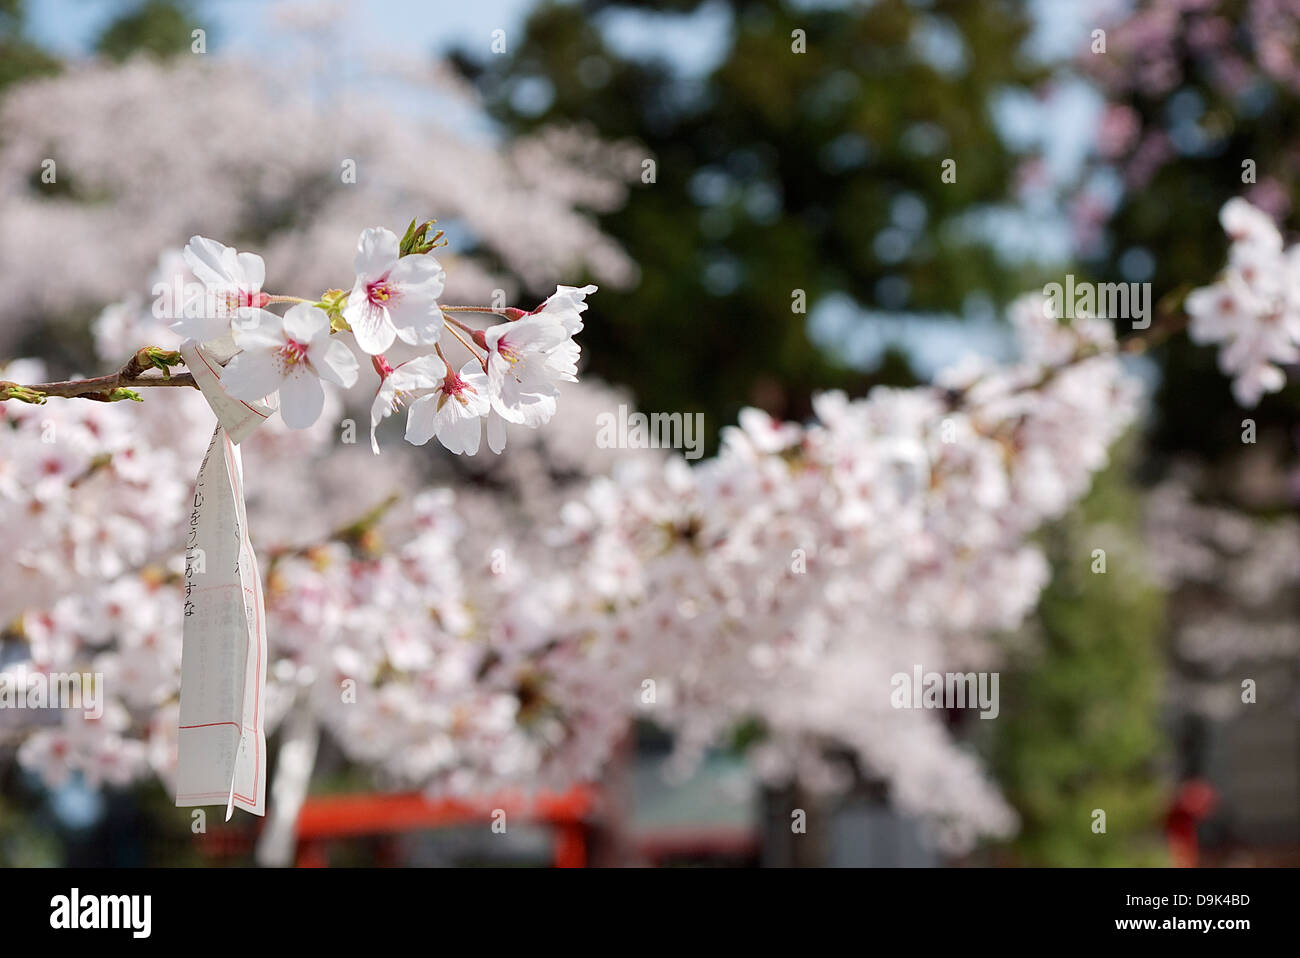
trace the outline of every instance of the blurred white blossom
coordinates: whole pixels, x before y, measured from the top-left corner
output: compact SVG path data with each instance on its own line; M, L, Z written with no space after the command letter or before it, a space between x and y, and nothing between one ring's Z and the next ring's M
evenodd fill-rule
M1231 241L1228 266L1215 284L1193 290L1186 298L1189 336L1197 343L1220 344L1219 363L1224 373L1232 377L1233 394L1242 406L1255 407L1263 394L1280 390L1287 380L1281 367L1300 360L1300 245L1284 249L1281 235L1268 215L1238 197L1225 203L1219 218Z

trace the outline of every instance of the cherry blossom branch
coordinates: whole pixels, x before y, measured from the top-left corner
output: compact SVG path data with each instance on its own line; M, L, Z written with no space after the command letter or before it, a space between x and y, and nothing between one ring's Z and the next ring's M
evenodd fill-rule
M571 338L581 330L586 297L598 288L557 286L556 292L530 313L516 307L452 306L453 310L503 316L508 323L529 317L544 334L507 332L504 324L490 335L453 318L437 304L446 272L428 253L446 242L441 232L429 233L434 221L412 221L403 238L380 226L361 231L351 288L331 288L315 300L261 290L266 266L259 255L241 252L202 235L192 237L181 256L204 287L204 299L173 297L174 331L195 344L231 341L236 349L219 376L223 393L246 402L278 393L280 419L291 429L307 429L322 413L323 380L349 389L357 382L359 362L350 344L330 337L350 332L357 349L368 355L381 383L371 407L371 446L379 452L373 429L409 401L406 440L420 446L434 437L454 454L477 454L485 418L490 450L499 454L507 441L502 422L491 418L494 406L522 405L524 395L553 397L558 381L576 381L578 348ZM131 387L196 386L191 374L172 377L169 367L184 364L180 353L145 346L118 373L94 378L29 385L0 381L0 399L42 404L50 395L107 402L142 399ZM393 367L383 354L397 340L434 345L442 369L428 386L427 354ZM501 382L488 375L494 351L508 357L518 383L530 387L506 403ZM457 372L436 342L447 331L474 359ZM533 417L530 427L541 426L555 410L553 404ZM265 308L274 305L289 306L282 316ZM298 389L290 392L280 388L291 378ZM459 401L449 407L444 400L453 394ZM507 409L501 416L514 421L515 414ZM151 366L162 375L143 375Z
M1174 290L1157 305L1157 316L1155 322L1145 331L1120 341L1118 348L1123 352L1131 354L1141 354L1154 347L1162 344L1171 337L1185 330L1189 323L1189 317L1182 307L1188 291L1186 286Z
M47 397L78 398L104 402L127 400L141 401L133 391L136 387L198 387L190 373L171 375L170 367L184 364L179 352L147 346L138 350L116 373L87 379L58 381L28 385L23 385L7 381L0 381L0 402L11 399L42 405ZM161 376L143 376L144 372L153 368L161 369Z
M1033 392L1043 389L1062 373L1088 360L1102 356L1142 355L1185 329L1189 319L1180 307L1186 291L1179 288L1158 304L1156 320L1145 330L1117 342L1109 349L1104 349L1095 343L1081 342L1075 353L1062 362L1044 367L1038 378L1017 388L1015 392ZM972 390L981 380L977 379L963 386L942 390L949 409L956 410L962 407Z

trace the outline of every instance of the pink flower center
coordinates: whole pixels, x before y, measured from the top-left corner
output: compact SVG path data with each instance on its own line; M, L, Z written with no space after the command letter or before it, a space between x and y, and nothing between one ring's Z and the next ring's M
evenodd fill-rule
M306 344L290 339L279 349L277 354L282 372L291 368L306 361L308 348Z
M437 409L441 409L448 398L454 398L463 405L467 405L467 400L463 393L477 394L476 390L453 372L449 371L445 377Z
M497 347L497 351L501 357L512 365L519 362L522 358L522 354L508 342L504 335L498 340Z
M399 290L394 284L390 282L387 275L380 279L367 284L366 291L367 297L370 303L378 307L383 307L395 302L400 298Z

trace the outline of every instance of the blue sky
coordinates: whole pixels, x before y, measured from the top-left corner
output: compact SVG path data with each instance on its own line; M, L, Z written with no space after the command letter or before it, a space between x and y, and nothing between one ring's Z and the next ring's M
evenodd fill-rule
M210 25L209 50L258 55L274 54L283 34L274 12L286 6L315 10L335 8L339 15L333 31L344 52L391 50L409 58L457 48L488 51L494 30L505 29L508 40L516 35L534 0L302 0L285 4L260 0L193 0L203 19ZM691 15L655 16L651 25L643 13L607 13L599 19L609 43L625 55L663 56L687 76L705 73L724 55L731 25L726 5L715 0ZM1050 111L1042 111L1027 97L999 105L999 120L1011 141L1041 148L1057 178L1071 177L1091 137L1097 103L1088 90L1074 89ZM122 0L40 0L29 5L30 29L39 41L68 56L87 52L97 34L125 5ZM1121 5L1127 0L1093 0L1086 4L1070 4L1055 0L1030 0L1037 24L1030 48L1044 58L1061 57L1081 46L1105 9ZM838 0L791 0L793 4L824 5ZM1025 248L1041 250L1044 237L1038 237Z
M458 43L470 46L489 43L492 29L517 27L532 0L364 0L341 6L345 34L366 46L395 48L406 55L446 49ZM27 5L31 30L41 42L68 55L87 50L98 32L124 7L120 0L41 0ZM260 0L209 0L195 4L203 19L211 24L213 47L236 51L260 51L272 44L276 29L270 18L277 5ZM401 31L391 31L394 23L402 24Z
M494 29L506 29L507 41L519 35L522 21L536 0L366 0L269 3L264 0L195 0L195 6L210 31L209 52L272 56L283 38L283 27L275 21L276 11L286 6L308 10L337 9L338 21L330 23L341 53L390 50L405 58L444 52L456 47L488 53ZM599 20L609 43L624 54L666 58L685 76L705 74L726 50L731 24L727 7L716 0L689 16L655 16L650 24L642 13L608 13ZM1053 108L1045 110L1030 97L1014 97L998 105L998 120L1010 142L1043 150L1049 167L1059 181L1075 176L1094 129L1098 98L1078 83ZM88 52L97 34L124 8L122 0L39 0L28 4L30 30L41 43L69 57ZM1075 5L1055 0L1030 0L1037 26L1029 48L1044 60L1064 56L1085 44L1091 30L1112 10L1128 0L1095 0ZM1025 215L1027 211L988 221L989 232L1008 257L1059 261L1069 257L1067 232L1055 215ZM827 302L813 319L812 330L825 332L855 317L864 334L859 337L860 361L866 366L899 330L895 324L863 323L864 316L844 303ZM937 358L943 352L938 341L920 347ZM823 5L843 0L792 0L793 4ZM908 324L904 338L914 338L922 324ZM951 339L946 330L938 330L937 341ZM986 339L997 338L996 326L988 328Z
M348 35L369 45L395 47L406 54L488 43L492 29L517 27L534 0L357 0L339 5ZM67 55L87 51L94 37L124 6L123 0L39 0L27 4L31 29L41 42ZM706 9L692 18L677 18L675 23L659 23L651 32L633 17L610 24L621 45L635 46L645 44L674 50L684 61L699 62L709 59L716 42L717 10L711 10ZM269 18L278 4L259 0L200 0L195 4L223 47L244 50L264 49L273 42L275 29ZM1124 5L1122 0L1094 0L1081 4L1062 3L1058 0L1030 0L1040 25L1033 43L1046 55L1057 55L1076 46L1105 9ZM394 22L402 25L401 31L391 31ZM317 0L316 5L328 5L329 0Z
M331 4L329 0L316 0L316 7L336 6L340 10L339 33L349 46L374 50L391 49L405 55L420 55L460 48L488 50L494 29L506 29L508 38L517 31L535 0L353 0ZM611 45L625 54L666 55L687 72L706 71L724 51L730 21L724 5L710 2L693 15L658 18L653 29L646 29L645 18L637 14L611 13L601 18ZM43 0L29 4L30 30L40 42L68 56L88 52L97 34L124 8L123 0ZM210 50L241 53L264 53L274 50L279 29L273 19L279 4L258 0L196 0L195 5L210 31ZM287 5L311 7L306 0Z

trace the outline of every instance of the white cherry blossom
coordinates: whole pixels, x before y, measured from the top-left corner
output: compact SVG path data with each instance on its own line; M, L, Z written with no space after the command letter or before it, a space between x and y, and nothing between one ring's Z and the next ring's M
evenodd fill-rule
M405 439L413 444L422 445L435 436L450 451L457 454L475 455L479 448L482 430L480 419L489 413L488 380L477 360L469 360L457 374L449 369L433 391L415 400L409 410Z
M317 421L324 405L323 379L345 388L355 384L358 374L358 362L344 343L331 337L329 319L322 310L309 304L295 304L282 318L265 310L257 311L257 326L236 325L234 334L236 345L242 350L230 360L222 376L223 385L236 399L255 400L278 391L281 417L289 428L305 429Z
M375 432L382 420L413 401L438 389L446 377L447 367L437 355L421 356L384 371L382 380L371 406L371 443L373 451L377 456L380 452Z
M261 291L265 278L265 265L262 257L252 253L242 253L217 241L196 235L192 237L183 252L184 262L207 290L207 296L195 302L187 302L186 307L173 324L173 328L182 335L197 342L206 342L219 339L229 333L232 319L247 320L249 310L266 306L270 297Z
M443 320L437 301L444 287L445 273L438 261L428 254L400 256L400 240L391 230L370 227L361 234L354 263L356 278L343 313L362 349L372 355L383 353L399 338L410 345L433 345L439 341Z
M1232 242L1227 268L1214 284L1191 291L1184 304L1189 317L1188 336L1197 343L1220 345L1218 360L1222 371L1232 378L1233 396L1245 407L1254 407L1264 394L1279 391L1287 380L1281 366L1300 362L1300 245L1284 250L1281 235L1268 215L1239 198L1227 201L1219 217Z
M530 313L522 314L528 316L543 316L558 320L571 337L583 328L582 314L588 307L585 301L585 297L597 291L598 287L593 284L582 287L558 286L556 292Z

